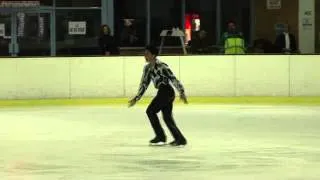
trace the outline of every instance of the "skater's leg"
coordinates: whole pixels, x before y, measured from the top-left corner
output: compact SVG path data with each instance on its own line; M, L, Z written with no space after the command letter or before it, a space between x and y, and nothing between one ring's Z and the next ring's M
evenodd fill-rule
M161 97L157 96L152 100L152 101L148 107L146 111L146 113L149 119L153 129L156 135L156 137L160 138L164 140L166 140L165 134L163 128L162 128L158 117L157 114L161 109L162 108Z
M182 143L186 143L186 139L185 138L177 126L174 120L172 113L173 106L173 102L169 102L166 106L163 107L161 111L162 111L163 118L167 126L175 140L176 141Z

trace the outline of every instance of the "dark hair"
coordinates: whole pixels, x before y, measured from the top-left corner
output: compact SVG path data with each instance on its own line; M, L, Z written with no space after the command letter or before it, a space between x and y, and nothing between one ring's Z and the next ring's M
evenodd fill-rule
M146 46L145 50L149 51L152 55L156 55L157 56L159 52L156 46L151 45L147 45L149 46Z
M104 30L105 26L108 30L108 31L107 35L111 35L111 30L109 26L105 24L103 25L101 25L100 33L100 37L101 36L105 35Z

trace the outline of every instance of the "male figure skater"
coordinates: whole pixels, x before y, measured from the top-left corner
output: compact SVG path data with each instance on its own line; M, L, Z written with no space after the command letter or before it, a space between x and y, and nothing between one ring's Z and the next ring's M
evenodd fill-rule
M155 138L150 141L150 145L165 145L166 141L166 136L162 127L161 127L157 113L161 111L165 122L173 137L174 141L169 144L175 146L183 146L187 144L187 141L180 131L176 125L172 115L173 103L175 98L175 94L174 90L170 84L170 80L173 85L177 88L180 94L180 97L186 105L188 103L184 92L184 88L180 82L176 78L168 66L168 65L160 61L157 57L158 53L158 49L153 46L147 46L144 53L145 59L148 63L144 68L143 74L140 85L139 90L137 94L133 99L129 101L129 108L135 105L137 101L139 101L147 89L150 82L152 80L156 89L158 89L157 95L156 95L148 107L146 112L156 136Z

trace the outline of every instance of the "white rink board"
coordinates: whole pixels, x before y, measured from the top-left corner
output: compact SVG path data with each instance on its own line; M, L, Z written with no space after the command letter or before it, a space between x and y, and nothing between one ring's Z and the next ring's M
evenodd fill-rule
M234 65L235 61L233 56L206 56L200 57L186 56L181 58L180 62L181 76L181 80L185 86L187 92L192 96L206 96L210 94L210 96L233 96L235 89L235 82Z
M318 96L320 92L320 68L319 70L320 64L320 57L315 55L313 56L291 56L290 59L290 78L291 92L290 92L292 96Z
M70 68L71 98L83 98L90 97L88 98L111 97L120 97L124 95L124 86L123 82L124 80L123 63L123 58L113 57L108 59L102 58L79 58L70 61L71 66Z
M236 57L236 77L235 75L236 83L236 95L239 96L289 96L289 60L287 56L279 56L275 59L274 56L253 56L247 55L245 56L240 56Z
M17 59L17 68L16 81L11 82L16 84L17 99L32 99L37 98L41 99L46 98L65 98L69 97L69 88L70 78L69 74L70 72L69 65L69 61L66 59L61 59L57 60L53 59L30 58L26 59Z
M246 55L244 56L168 56L160 57L162 61L168 64L175 74L185 87L188 96L205 96L209 97L224 96L230 97L241 96L320 96L320 70L319 72L320 59L316 56L289 56L285 55L277 56ZM131 97L137 94L145 61L143 56L137 57L105 57L61 58L4 58L0 60L0 99L35 99L58 98L97 98L120 97ZM154 96L156 91L151 82L145 96Z
M3 99L16 99L17 97L17 86L16 82L20 79L19 78L17 70L17 61L12 59L7 59L1 60L0 58L0 98Z

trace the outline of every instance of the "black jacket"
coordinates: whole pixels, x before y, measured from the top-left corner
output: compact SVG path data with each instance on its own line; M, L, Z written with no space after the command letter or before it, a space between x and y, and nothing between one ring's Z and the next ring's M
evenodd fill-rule
M112 55L118 55L120 54L118 44L113 36L108 35L104 35L99 38L99 45L101 52L102 55L105 55L106 52L109 52L111 56Z
M278 48L282 49L282 50L286 48L285 41L285 36L282 32L281 34L277 36L275 43L275 44ZM294 35L289 33L290 44L290 48L291 52L297 52L297 47L296 40Z

